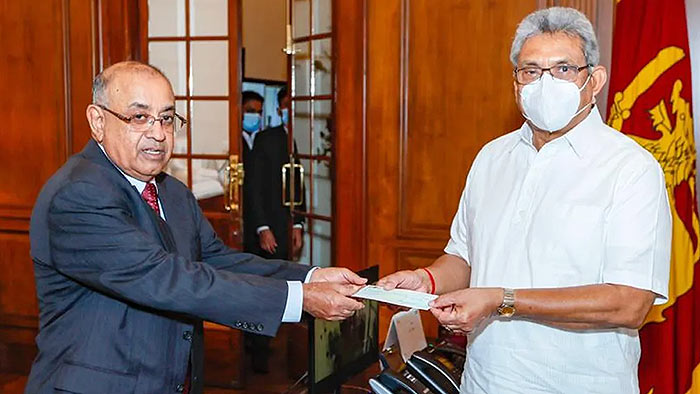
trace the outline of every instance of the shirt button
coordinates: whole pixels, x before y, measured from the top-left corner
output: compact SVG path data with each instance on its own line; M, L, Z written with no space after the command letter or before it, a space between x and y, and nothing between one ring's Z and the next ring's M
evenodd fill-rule
M191 341L192 339L192 332L190 331L185 331L183 334L183 339L187 341Z
M176 392L184 392L184 385L182 384L178 384L175 389Z

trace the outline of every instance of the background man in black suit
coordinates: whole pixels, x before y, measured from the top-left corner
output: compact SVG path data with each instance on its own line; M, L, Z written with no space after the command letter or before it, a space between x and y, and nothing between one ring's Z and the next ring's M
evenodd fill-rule
M245 215L251 227L255 229L256 242L250 242L245 249L266 258L287 258L289 251L288 243L289 233L289 207L283 206L282 195L282 166L289 163L288 135L286 128L286 122L290 101L286 87L280 90L278 94L278 111L283 120L281 125L267 129L259 133L256 138L252 160L252 165L249 170L247 180L249 187L250 210ZM297 256L301 249L303 241L303 217L295 214L292 235L292 255ZM299 186L301 182L297 180L295 187L298 202L303 191ZM305 211L305 199L303 204L295 208L300 211Z
M253 164L254 166L253 153L256 138L260 131L263 110L264 98L256 92L252 91L244 91L242 94L242 109L241 113L242 131L242 147L245 176L243 187L243 223L244 251L261 256L263 251L259 245L259 238L252 217L253 208L252 204L253 200L252 188Z
M263 97L253 91L246 91L242 94L244 166L246 170L246 179L244 183L244 250L265 258L276 259L287 259L289 255L288 240L289 208L284 206L282 200L282 166L289 162L288 145L288 136L286 130L288 119L289 97L285 86L277 94L278 112L283 121L281 125L258 132L252 119L259 118L256 114L262 114ZM246 342L248 351L251 355L253 371L260 373L267 373L270 350L270 337L250 333L246 333ZM297 256L302 246L303 216L295 215L292 236L292 256ZM295 209L305 210L305 203ZM297 194L302 189L297 188Z
M242 94L242 109L241 113L242 131L242 147L244 164L244 168L247 172L252 165L252 157L251 153L254 147L256 137L262 126L262 118L264 99L261 95L253 91L244 91ZM246 189L244 182L244 190ZM244 204L245 202L245 194L244 196Z
M85 110L93 137L81 153L75 155L45 184L37 200L31 217L30 236L40 314L36 356L26 387L26 393L125 393L202 392L203 337L202 319L251 332L273 336L282 322L299 321L302 310L324 319L344 319L363 305L347 297L365 281L345 268L313 268L278 260L264 261L256 256L231 250L222 243L201 211L193 194L178 180L162 172L170 158L179 115L175 114L175 100L171 85L159 70L138 62L122 62L109 67L96 77L93 84L93 103Z

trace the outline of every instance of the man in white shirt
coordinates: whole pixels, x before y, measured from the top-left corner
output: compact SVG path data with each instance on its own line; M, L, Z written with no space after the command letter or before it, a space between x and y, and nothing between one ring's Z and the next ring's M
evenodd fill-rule
M411 271L400 271L384 278L378 283L387 288L397 287L441 294L430 309L442 325L453 331L469 334L469 344L461 387L461 393L521 394L526 393L638 393L637 371L640 349L637 330L652 305L666 302L668 286L671 231L671 218L663 172L654 158L634 141L604 124L594 103L607 78L606 69L598 64L599 56L594 30L584 15L574 9L557 7L537 11L527 16L518 27L511 50L516 103L526 119L522 127L487 144L477 156L468 175L444 254L427 268Z

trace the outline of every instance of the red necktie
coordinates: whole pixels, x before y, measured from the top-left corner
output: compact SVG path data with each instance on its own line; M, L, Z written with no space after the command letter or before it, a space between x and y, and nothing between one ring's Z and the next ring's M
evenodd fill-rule
M160 215L158 201L158 197L156 187L154 183L148 183L144 189L141 194L142 197L155 212L159 217Z

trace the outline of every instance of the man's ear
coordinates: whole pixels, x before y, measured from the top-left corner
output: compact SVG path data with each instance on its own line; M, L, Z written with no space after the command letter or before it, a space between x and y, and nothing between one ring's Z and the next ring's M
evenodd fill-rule
M607 81L607 72L604 66L598 65L593 68L591 76L591 82L590 80L592 91L592 98L594 99L601 90Z
M96 105L90 104L86 109L86 116L91 129L91 134L93 139L99 143L102 143L104 136L105 118L104 113L102 109Z
M513 87L514 99L519 111L523 112L519 91L519 85L516 80L513 80Z

